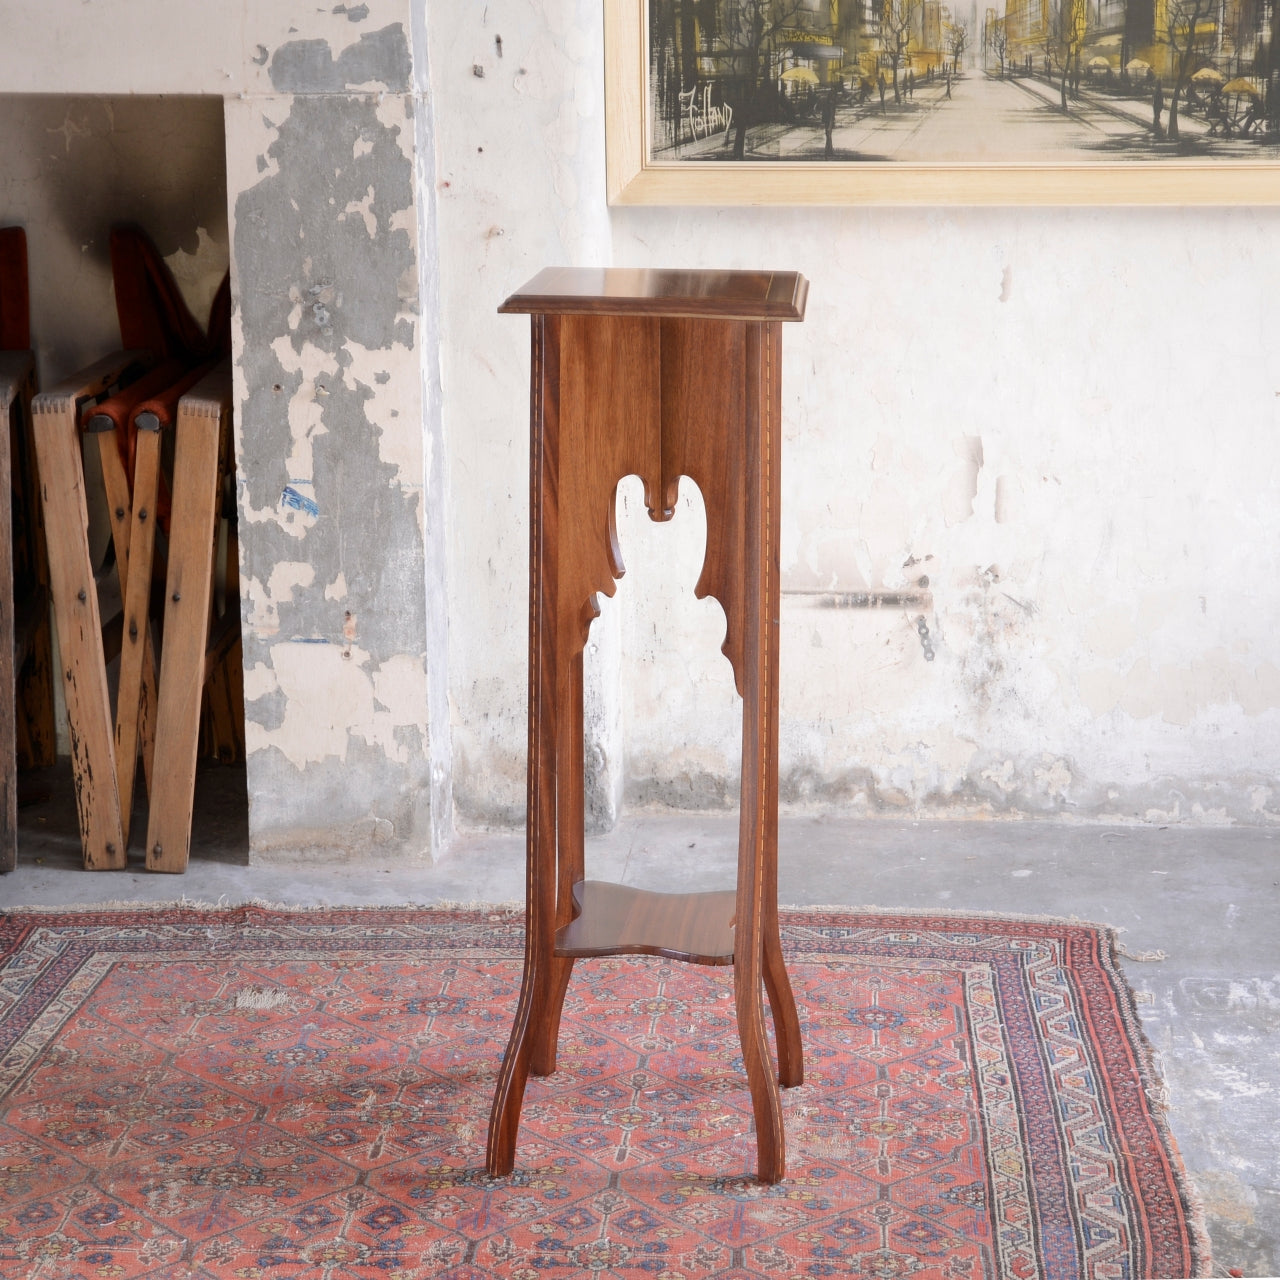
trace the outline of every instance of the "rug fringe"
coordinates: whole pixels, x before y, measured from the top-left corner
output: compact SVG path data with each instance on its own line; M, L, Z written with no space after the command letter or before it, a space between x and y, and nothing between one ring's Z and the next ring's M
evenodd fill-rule
M1167 953L1161 949L1132 951L1123 944L1117 941L1115 947L1117 954L1122 957L1133 961L1142 963L1163 961L1168 958Z
M185 910L196 912L232 911L244 907L299 914L339 911L362 912L433 910L450 911L483 911L504 914L524 911L524 903L509 902L465 901L443 899L421 902L362 904L331 903L321 904L297 904L257 898L231 899L224 895L216 901L186 898L155 900L136 899L55 905L20 905L0 907L0 916L108 912L131 912L151 910Z
M47 905L0 907L0 917L16 914L61 914L69 912L175 910L210 913L248 907L295 914L320 913L330 911L375 912L389 910L483 911L498 914L524 914L526 904L516 901L452 900L448 899L394 904L296 904L257 898L230 900L225 894L214 902L183 897L170 900L120 900L55 906ZM779 904L779 912L799 914L821 912L866 913L880 916L970 918L1018 924L1027 923L1087 927L1098 931L1120 956L1137 961L1166 960L1164 951L1131 952L1117 940L1125 927L1069 915L1014 913L952 907L885 907L872 904Z
M792 904L779 904L779 910L787 912L848 912L895 916L937 916L957 918L972 918L1007 922L1081 926L1095 929L1112 939L1125 931L1124 927L1085 919L1074 915L1013 913L955 907L884 907L872 904Z

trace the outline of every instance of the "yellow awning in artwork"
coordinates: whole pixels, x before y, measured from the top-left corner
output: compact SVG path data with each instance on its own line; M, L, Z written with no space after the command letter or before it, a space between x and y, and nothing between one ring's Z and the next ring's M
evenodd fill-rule
M818 86L819 80L817 75L812 69L805 67L794 67L782 73L781 80L785 82Z
M1242 77L1238 77L1224 84L1222 91L1227 94L1234 94L1254 96L1260 96L1258 89L1248 80Z

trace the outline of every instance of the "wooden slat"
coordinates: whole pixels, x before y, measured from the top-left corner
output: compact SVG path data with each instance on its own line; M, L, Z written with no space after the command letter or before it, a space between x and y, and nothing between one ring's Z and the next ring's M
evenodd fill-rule
M131 532L131 502L130 483L118 446L114 431L101 431L90 436L98 449L105 496L107 501L112 539L120 581L122 600L127 588L127 573Z
M154 871L182 872L188 862L197 757L200 709L211 602L214 539L219 500L217 479L219 444L224 420L230 412L231 391L229 366L223 365L182 398L178 411L173 484L173 518L171 522L159 699L156 721L156 757L165 763L153 782L146 847L147 867Z
M115 756L123 825L127 843L142 726L150 731L152 719L149 713L152 694L144 675L151 664L149 608L156 525L156 502L159 487L160 439L159 431L139 431L137 435L133 495L126 569L120 565L124 601L122 646L115 727Z
M33 401L33 420L48 543L50 578L57 628L84 862L88 869L122 868L127 859L114 762L113 732L97 595L87 534L88 522L78 424L79 400L108 391L122 373L118 362L102 362Z

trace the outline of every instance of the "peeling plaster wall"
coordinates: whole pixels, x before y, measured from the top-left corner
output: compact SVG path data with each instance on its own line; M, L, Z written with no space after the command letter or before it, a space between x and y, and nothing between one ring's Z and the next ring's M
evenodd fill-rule
M426 554L440 540L443 517L436 318L421 315L437 260L431 199L418 199L420 168L432 169L429 109L416 68L410 0L380 0L301 11L282 0L242 7L136 0L125 6L53 0L7 17L0 81L17 92L54 88L57 76L82 93L205 93L224 100L234 317L236 416L251 846L255 858L280 850L381 851L429 857L450 830L443 556Z
M598 7L571 0L530 0L511 6L432 6L428 15L438 127L445 409L451 479L451 674L457 812L465 823L519 823L524 812L528 336L523 319L494 315L498 302L542 266L553 263L798 268L812 281L807 323L785 329L781 787L785 805L843 811L1219 823L1280 821L1280 649L1272 631L1280 529L1276 447L1280 359L1266 323L1280 280L1274 249L1280 210L604 209L602 79ZM691 598L702 548L697 499L685 495L675 522L654 529L634 499L618 518L627 574L592 635L617 650L595 678L622 691L587 735L611 761L602 793L622 779L627 804L718 807L736 804L740 722L714 604ZM649 564L650 555L682 580L678 590Z
M364 853L370 847L429 856L448 827L447 776L432 741L430 679L428 618L438 625L439 567L426 561L429 442L424 385L425 346L421 306L423 248L432 255L430 230L418 207L416 177L424 104L414 92L409 6L387 3L328 12L277 42L265 31L252 61L268 74L271 90L230 100L227 107L236 285L235 356L241 379L240 521L254 529L243 554L247 734L255 848L261 854L310 846Z

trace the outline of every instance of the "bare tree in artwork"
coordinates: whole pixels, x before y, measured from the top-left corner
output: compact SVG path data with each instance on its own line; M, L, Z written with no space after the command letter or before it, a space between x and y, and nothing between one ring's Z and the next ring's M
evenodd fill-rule
M1003 19L992 21L988 29L987 38L988 49L998 58L1000 79L1004 77L1009 44L1007 28Z
M894 100L896 105L902 101L899 81L899 70L907 55L913 36L914 17L917 5L916 0L884 0L880 24L881 42L892 66Z
M1168 113L1167 136L1172 142L1179 139L1178 113L1179 100L1197 67L1198 55L1212 42L1215 24L1211 21L1218 13L1218 0L1168 0L1165 29L1158 34L1161 41L1170 47L1174 82Z
M1060 76L1060 109L1065 114L1068 110L1068 86L1073 73L1079 75L1079 60L1088 32L1088 0L1053 0L1050 9L1050 21L1046 29L1046 50Z
M768 104L761 99L772 89L766 80L763 60L775 36L794 21L804 6L802 0L723 0L719 26L726 56L738 68L736 76L736 101L731 102L734 122L733 159L745 159L746 132L751 125L768 116Z
M960 69L960 59L968 47L969 37L968 24L966 20L956 18L949 26L946 38L948 51L952 58L952 66L953 72L958 73Z

